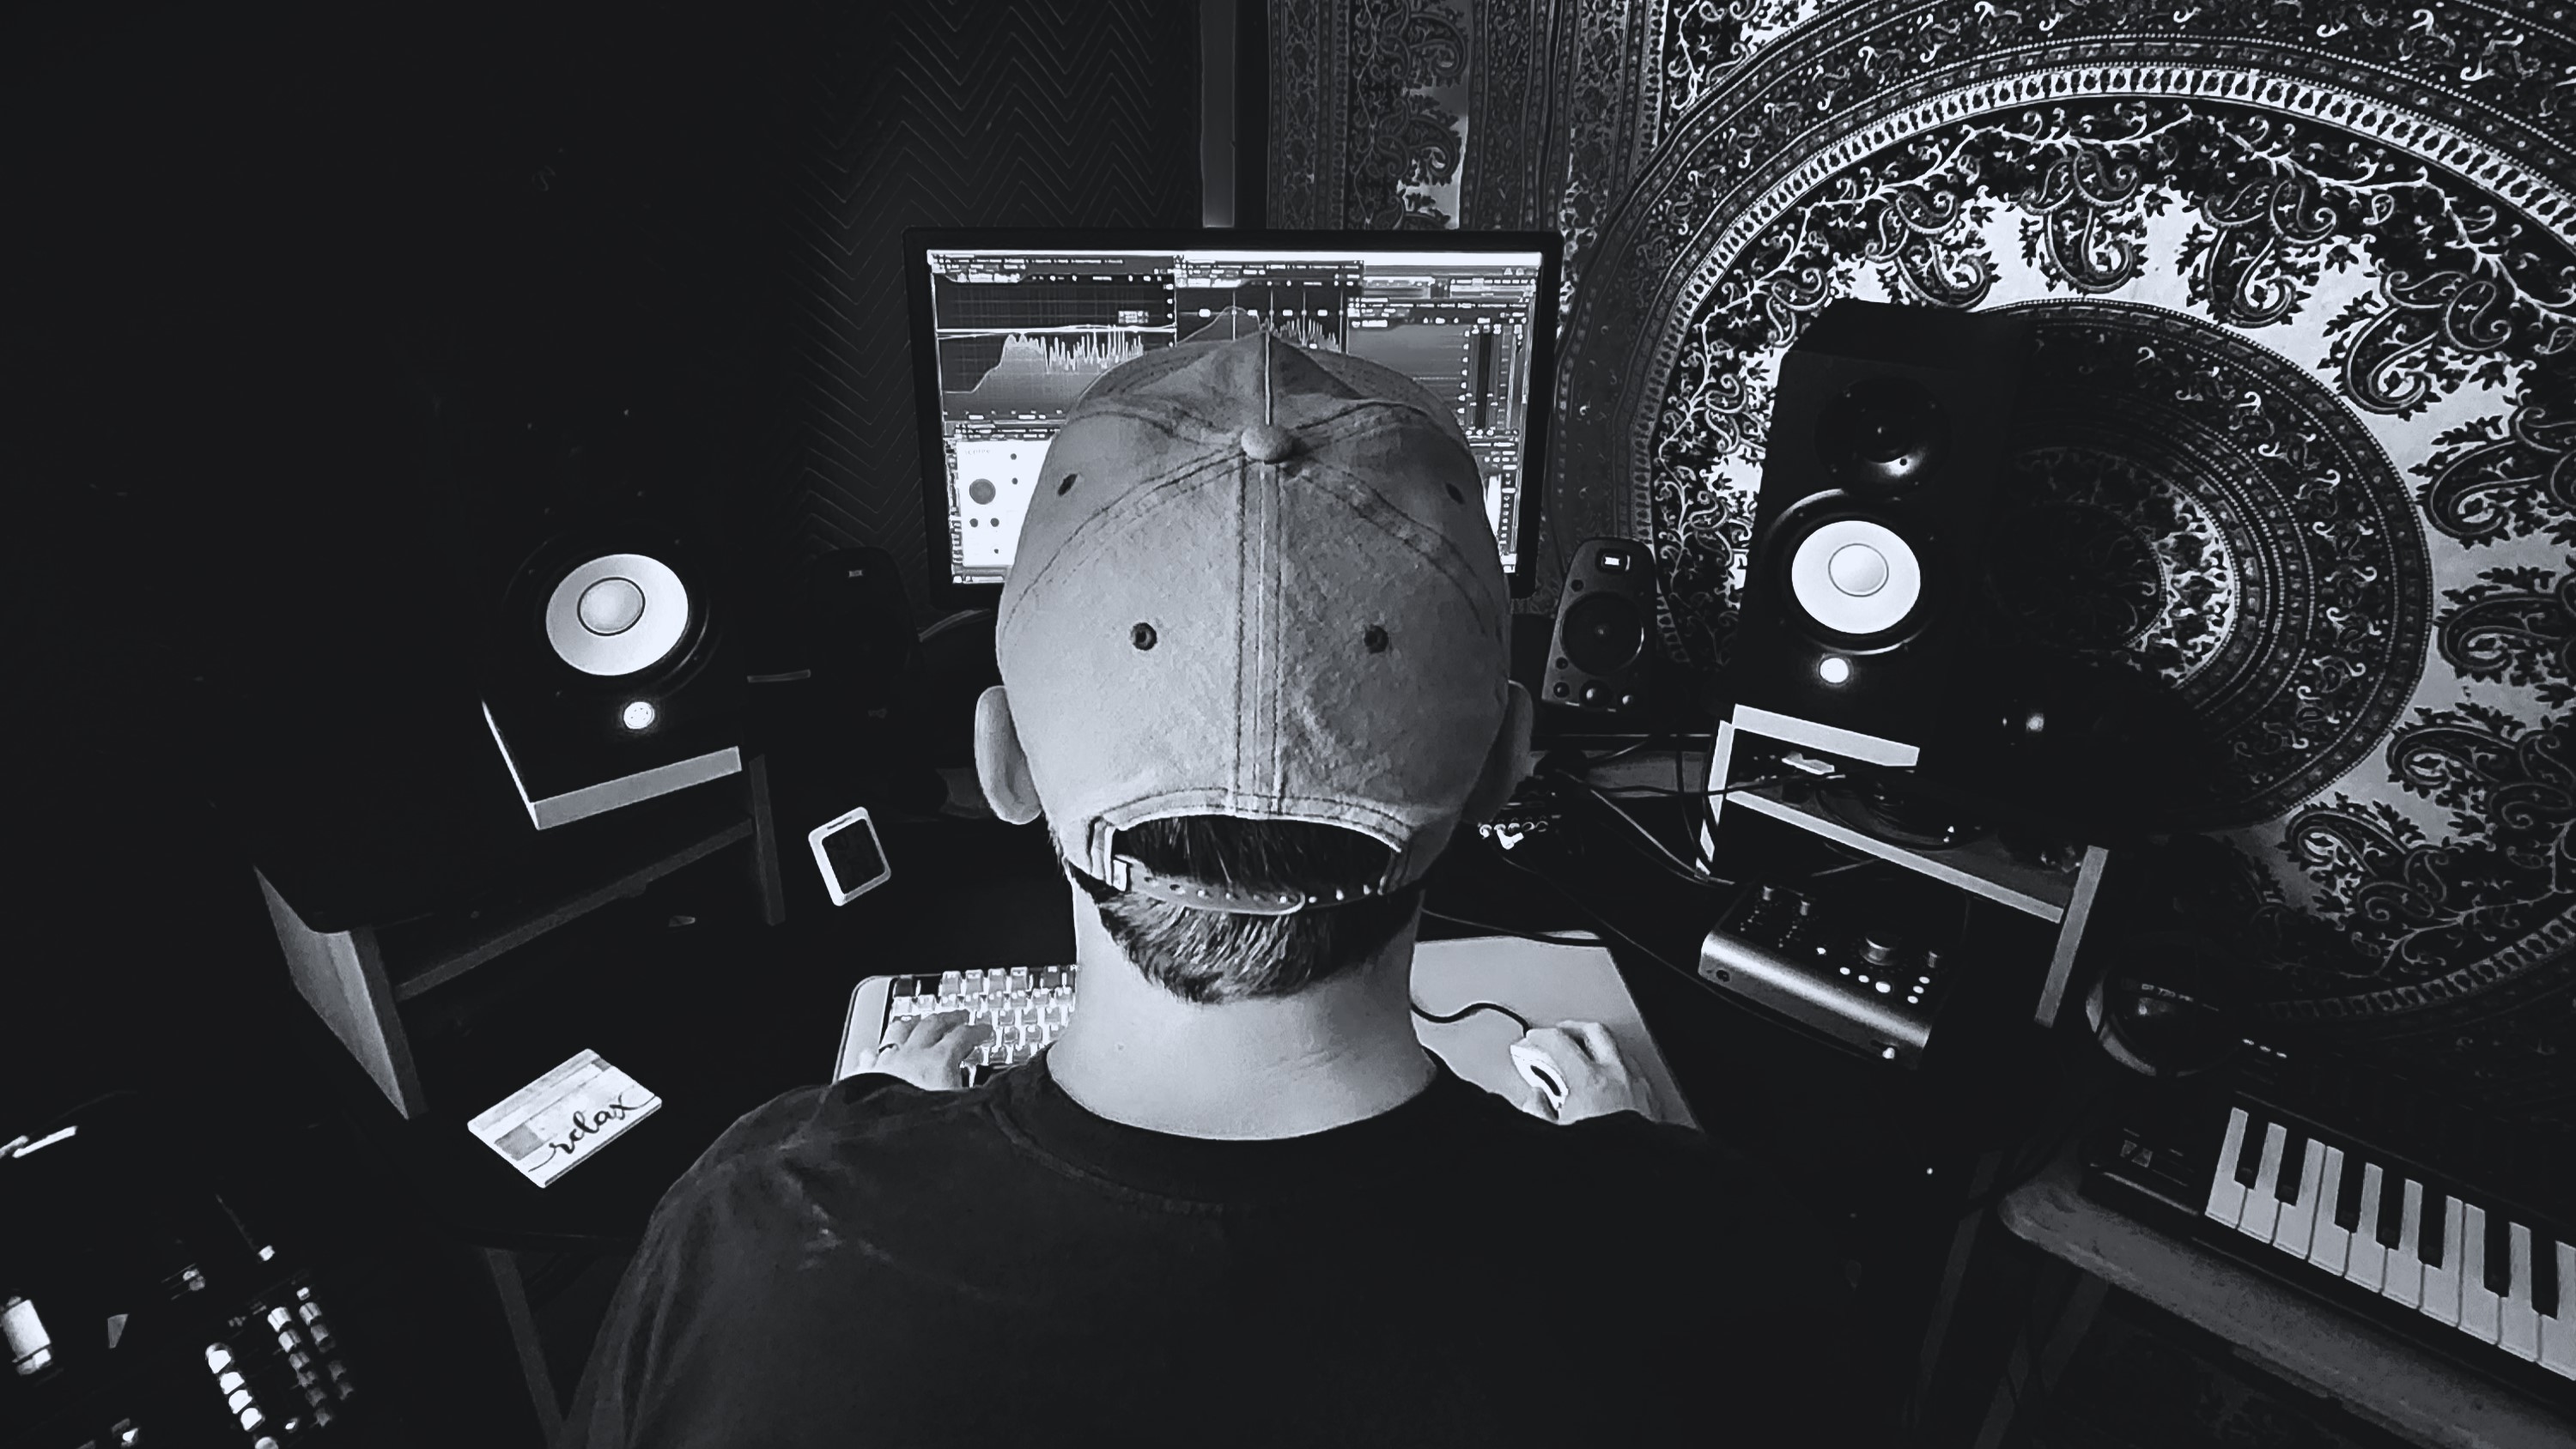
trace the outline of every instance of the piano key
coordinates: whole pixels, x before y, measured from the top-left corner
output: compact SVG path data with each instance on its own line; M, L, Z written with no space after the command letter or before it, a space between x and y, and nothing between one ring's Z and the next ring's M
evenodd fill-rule
M2509 1292L2511 1287L2511 1258L2510 1233L2515 1228L2502 1213L2490 1213L2486 1225L2486 1260L2485 1287L2501 1296Z
M2250 1190L2254 1184L2259 1164L2260 1153L2265 1134L2255 1129L2261 1125L2249 1118L2248 1126L2242 1137L2234 1159L2233 1176L2238 1183Z
M2364 1174L2360 1160L2354 1159L2346 1162L2335 1199L2333 1218L2334 1225L2348 1234L2364 1232L2361 1202L2361 1191Z
M2420 1311L2437 1322L2456 1327L2460 1320L2463 1277L2463 1242L2468 1230L2462 1202L2435 1187L2426 1189L2419 1256L2423 1263Z
M2401 1205L2399 1241L2390 1247L2381 1290L2383 1295L2408 1308L2419 1308L2422 1302L2423 1272L2420 1235L2423 1217L2423 1185L2412 1179L2402 1179L2398 1185Z
M2542 1317L2540 1327L2539 1361L2545 1368L2576 1381L2576 1300L2576 1291L2571 1291L2570 1284L2576 1284L2576 1244L2556 1240L2554 1244L2554 1276L2558 1289L2555 1310Z
M2239 1230L2261 1242L2269 1242L2274 1234L2280 1207L2275 1190L2286 1146L2287 1130L2282 1124L2272 1123L2265 1126L2256 1182L2248 1189L2242 1217L2238 1224Z
M2403 1179L2391 1173L2384 1174L2373 1235L2384 1248L2394 1249L2404 1233L2406 1196Z
M2305 1138L2298 1156L2285 1165L2284 1177L2294 1177L2299 1184L2291 1201L2282 1206L2272 1242L2275 1246L2294 1256L2304 1258L2308 1255L2318 1208L2325 1146L2313 1137Z
M2374 1293L2382 1288L2386 1252L2378 1233L2383 1204L2394 1195L2386 1191L2385 1170L2376 1163L2364 1164L2360 1175L2363 1185L2359 1201L2360 1227L2351 1234L2344 1275L2347 1280Z
M2485 1260L2489 1244L2487 1229L2489 1216L2480 1205L2467 1205L2463 1212L2463 1253L2458 1272L2460 1303L2457 1325L2464 1333L2492 1345L2498 1341L2499 1296L2488 1286Z
M2285 1208L2297 1200L2304 1172L2306 1151L2310 1138L2296 1128L2286 1131L2283 1156L2273 1195Z
M2508 1226L2507 1249L2509 1283L2500 1301L2498 1346L2527 1362L2537 1359L2538 1316L2533 1302L2534 1262L2532 1233L2526 1226L2516 1223Z
M2536 1313L2543 1315L2554 1315L2560 1311L2563 1286L2558 1275L2558 1257L2549 1238L2538 1238L2535 1243L2533 1258L2533 1302Z
M2248 1135L2249 1115L2242 1107L2231 1108L2218 1161L2218 1169L2213 1173L2209 1198L2204 1210L2206 1216L2230 1227L2237 1226L2242 1214L2245 1186L2238 1178L2236 1165Z
M2338 1211L2348 1185L2353 1199L2357 1203L2359 1171L2353 1172L2347 1181L2344 1155L2339 1148L2328 1146L2322 1149L2316 1215L2307 1255L2311 1264L2324 1272L2338 1276L2343 1275L2350 1236Z

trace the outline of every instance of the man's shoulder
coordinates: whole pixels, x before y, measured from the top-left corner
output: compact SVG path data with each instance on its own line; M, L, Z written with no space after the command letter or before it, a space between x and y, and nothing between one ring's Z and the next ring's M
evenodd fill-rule
M888 1074L864 1073L830 1084L793 1088L744 1113L716 1137L683 1176L680 1185L711 1184L746 1167L767 1167L795 1157L840 1157L917 1138L926 1129L943 1133L952 1118L974 1115L976 1093L927 1091Z
M1696 1128L1651 1119L1630 1110L1560 1125L1538 1118L1492 1093L1459 1081L1449 1089L1447 1111L1478 1154L1523 1170L1539 1165L1562 1177L1600 1184L1626 1183L1675 1191L1724 1187L1747 1167L1740 1157Z

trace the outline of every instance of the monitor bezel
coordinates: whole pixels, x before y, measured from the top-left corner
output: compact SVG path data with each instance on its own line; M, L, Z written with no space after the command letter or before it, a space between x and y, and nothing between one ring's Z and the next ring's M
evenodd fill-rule
M952 580L947 481L940 466L943 434L927 256L943 249L1081 248L1159 250L1219 247L1259 250L1267 247L1408 252L1537 252L1541 261L1531 354L1531 379L1543 405L1532 409L1525 436L1520 503L1512 546L1519 565L1506 573L1512 599L1527 599L1535 592L1538 544L1547 489L1546 448L1556 406L1555 349L1563 238L1555 231L1312 230L997 228L907 228L903 240L917 428L929 599L935 610L994 608L1003 586Z

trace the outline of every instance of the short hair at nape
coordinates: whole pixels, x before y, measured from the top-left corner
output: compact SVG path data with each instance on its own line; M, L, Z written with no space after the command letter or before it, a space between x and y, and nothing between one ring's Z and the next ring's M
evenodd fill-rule
M1117 851L1156 872L1240 888L1296 889L1328 896L1338 888L1355 898L1278 917L1199 910L1116 890L1077 867L1067 872L1098 906L1105 929L1145 978L1195 1005L1289 996L1338 975L1376 955L1412 919L1425 891L1421 881L1385 896L1358 897L1359 889L1380 879L1393 853L1380 842L1348 829L1316 823L1202 815L1150 820L1117 833Z

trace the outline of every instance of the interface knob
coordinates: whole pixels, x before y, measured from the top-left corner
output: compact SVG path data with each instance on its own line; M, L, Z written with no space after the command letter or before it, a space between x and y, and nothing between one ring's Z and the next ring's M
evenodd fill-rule
M1859 953L1862 959L1872 965L1884 967L1894 962L1898 953L1895 945L1874 937L1864 936L1860 944Z

